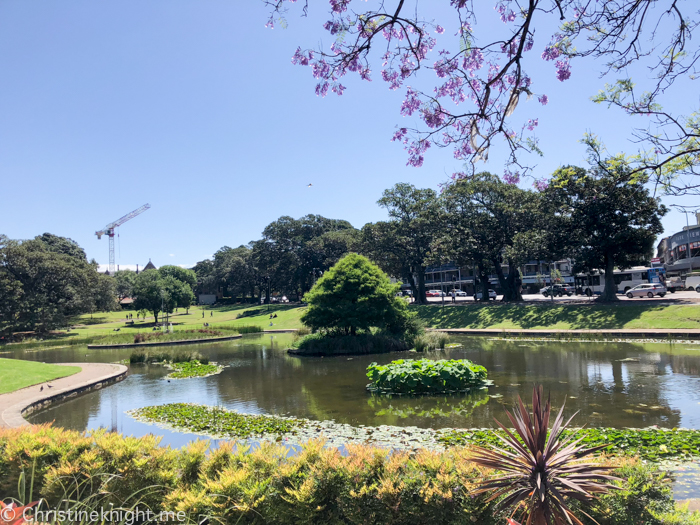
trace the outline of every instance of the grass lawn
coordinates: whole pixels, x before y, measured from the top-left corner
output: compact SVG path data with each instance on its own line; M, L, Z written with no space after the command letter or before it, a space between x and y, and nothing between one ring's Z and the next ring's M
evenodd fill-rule
M443 309L439 305L417 306L412 307L430 328L516 329L680 329L689 328L700 329L700 306L666 305L636 305L623 303L618 305L581 304L573 305L494 304L484 305L449 306Z
M61 366L30 361L0 358L0 394L11 392L26 387L68 376L80 372L82 368L75 366Z

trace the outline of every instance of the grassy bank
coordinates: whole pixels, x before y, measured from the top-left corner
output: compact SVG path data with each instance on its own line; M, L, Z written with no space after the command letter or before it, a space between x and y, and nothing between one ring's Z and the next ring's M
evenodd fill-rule
M557 329L561 330L576 329L700 329L700 306L623 304L617 305L582 304L569 305L531 304L508 304L495 303L486 305L449 306L443 309L438 305L416 306L412 307L423 321L432 328L512 329Z
M81 367L71 366L61 366L36 362L2 358L0 361L0 394L8 393L19 389L53 380L75 374L81 371Z

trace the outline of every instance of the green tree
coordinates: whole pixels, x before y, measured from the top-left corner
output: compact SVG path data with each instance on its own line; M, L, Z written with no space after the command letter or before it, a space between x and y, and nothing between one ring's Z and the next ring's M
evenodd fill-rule
M196 286L197 280L196 273L192 270L173 265L166 265L157 269L162 276L171 276L180 281L187 284L192 289Z
M0 238L0 311L0 328L6 333L21 331L35 331L42 332L66 326L72 316L91 311L98 306L109 308L114 307L114 289L97 273L97 263L87 261L84 252L74 241L47 233L30 240L21 241L11 240L4 236Z
M651 195L645 185L647 178L633 171L621 157L615 157L602 161L597 161L590 170L571 166L560 168L554 173L546 193L549 202L553 204L565 227L569 253L575 261L574 270L587 272L601 270L605 271L605 286L600 301L616 301L617 285L614 280L613 272L615 268L623 269L648 262L653 252L653 244L657 235L663 232L661 217L667 213L667 208Z
M444 211L443 215L444 225L439 247L459 264L475 262L481 273L481 281L486 293L488 281L484 274L489 267L495 271L502 289L505 301L521 301L519 266L531 256L528 249L530 245L520 241L537 229L542 206L542 199L540 193L522 189L515 185L502 182L497 176L484 172L471 178L456 182L448 187L443 195ZM503 272L502 264L508 264L508 276ZM487 294L483 292L482 299L487 300Z
M396 331L398 327L404 324L409 315L406 302L397 296L401 284L392 284L384 272L365 257L357 254L348 254L325 273L304 297L309 306L302 316L301 321L314 330L323 330L329 333L351 335L355 335L359 332L367 332L374 328Z
M417 280L415 299L418 304L427 304L425 293L425 272L427 264L436 257L432 251L432 245L439 232L440 224L440 207L435 191L431 189L418 189L408 183L399 183L390 189L384 191L382 198L378 200L379 205L387 210L390 218L390 222L394 225L395 242L405 246L403 267L408 267Z
M360 253L366 256L380 267L384 272L409 284L414 297L418 297L418 289L416 277L411 269L410 260L410 249L399 237L397 232L398 226L396 222L381 221L374 223L368 223L362 228L358 245Z
M131 270L118 270L114 275L116 293L120 300L131 297L133 293L133 287L137 274Z
M180 280L173 276L170 267L164 267L165 271L161 273L160 269L141 272L136 279L133 288L135 298L134 307L138 310L147 310L153 313L155 321L157 324L159 312L172 313L176 307L189 308L194 300L194 295L190 284Z

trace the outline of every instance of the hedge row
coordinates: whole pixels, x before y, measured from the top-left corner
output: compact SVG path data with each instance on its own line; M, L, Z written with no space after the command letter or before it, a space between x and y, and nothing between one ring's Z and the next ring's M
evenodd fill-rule
M90 508L105 507L112 503L115 507L146 506L155 511L166 510L185 513L189 523L199 523L206 515L214 522L246 524L461 524L502 525L506 521L483 496L473 495L474 484L491 473L470 463L467 448L455 448L445 453L393 453L365 446L348 446L345 456L335 449L324 448L321 441L309 442L293 457L286 448L267 444L255 450L237 449L230 442L210 450L208 441L196 441L179 450L159 446L159 438L152 436L134 438L99 430L88 435L46 426L0 431L0 494L26 501L42 497L55 506L65 499L79 500ZM657 467L632 459L616 459L617 475L627 479L622 489L602 498L589 513L602 525L700 523L699 517L674 509L670 486ZM26 494L32 478L34 495Z

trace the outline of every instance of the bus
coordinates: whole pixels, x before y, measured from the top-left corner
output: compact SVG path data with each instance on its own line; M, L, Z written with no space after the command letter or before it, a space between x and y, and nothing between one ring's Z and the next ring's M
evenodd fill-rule
M630 289L640 284L655 283L660 283L665 285L666 281L665 269L658 267L635 267L625 270L614 270L614 279L617 286L617 293L624 294ZM605 274L602 270L601 272L592 274L577 274L575 277L575 293L578 295L585 295L589 296L602 294L605 283Z

